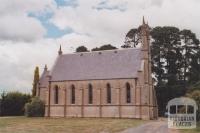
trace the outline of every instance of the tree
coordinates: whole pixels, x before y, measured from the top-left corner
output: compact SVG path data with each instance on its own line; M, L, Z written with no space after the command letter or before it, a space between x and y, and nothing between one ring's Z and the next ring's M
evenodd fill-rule
M139 44L141 40L139 28L133 28L135 29L131 29L126 35L125 40L125 44L120 47L124 48L130 48L135 47Z
M183 61L182 59L183 67L183 79L185 83L186 83L188 79L188 83L195 83L200 80L200 75L199 77L200 72L198 70L200 66L199 67L198 61L200 57L198 54L200 50L199 49L199 41L196 37L196 35L189 30L187 30L185 29L180 32L180 35L183 43L182 44L182 49Z
M116 47L111 45L112 44L106 44L108 45L104 45L98 48L98 47L92 49L91 51L96 51L109 50L118 49Z
M162 115L164 114L166 105L169 100L173 98L185 95L186 92L189 86L200 80L200 70L199 72L200 64L200 54L199 41L196 36L192 31L185 29L180 31L178 28L174 27L166 26L162 27L158 26L150 30L151 42L151 49L152 71L156 81L155 87L157 95L159 110L159 114ZM125 38L125 45L121 46L124 48L135 47L140 43L140 34L139 29L131 29L127 34Z
M36 93L39 81L39 68L37 65L34 72L34 78L33 82L32 95L33 97L36 96Z
M6 93L4 91L1 95L0 100L0 116L4 116L3 115L5 111L4 110L3 102L4 104L5 98Z
M19 93L21 92L11 92L7 93L3 93L2 95L1 106L0 111L2 116L16 116L23 115L24 113L24 107L25 103L29 102L30 98L30 95Z
M76 48L76 52L88 52L90 51L86 48L88 47L82 46L80 46Z
M174 27L170 27L164 26L166 27L157 27L153 28L151 32L152 42L151 50L152 56L152 70L155 75L157 81L157 85L155 87L157 94L158 103L159 109L159 113L160 115L164 114L166 105L169 100L183 95L185 94L185 88L183 87L182 80L180 80L180 76L182 71L181 60L182 62L181 47L181 43L180 34L179 36L180 31L178 28Z

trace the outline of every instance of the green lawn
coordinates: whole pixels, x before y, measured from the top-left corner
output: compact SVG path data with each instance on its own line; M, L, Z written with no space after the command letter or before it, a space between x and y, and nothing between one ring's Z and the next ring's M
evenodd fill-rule
M130 127L134 127L149 121L136 120L132 119L117 119L101 118L103 119L97 118L47 118L36 118L16 117L0 117L0 133L97 133L102 132L107 133L107 132L111 133L115 133L123 130Z
M197 128L193 129L184 130L180 130L181 133L200 133L200 122L197 123Z

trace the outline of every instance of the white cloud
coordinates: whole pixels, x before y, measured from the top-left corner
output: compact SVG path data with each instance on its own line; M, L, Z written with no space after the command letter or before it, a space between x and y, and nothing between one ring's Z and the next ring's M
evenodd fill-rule
M5 40L22 41L31 41L35 40L40 39L45 35L46 31L44 27L43 27L39 21L33 18L24 16L2 16L4 17L0 17L0 40Z
M72 33L61 38L57 39L42 39L32 42L24 42L4 41L0 41L0 62L1 60L0 70L1 74L0 75L0 93L2 88L3 91L4 90L8 91L17 90L24 92L30 92L32 85L33 77L33 73L36 65L40 67L40 75L43 71L43 68L46 63L50 69L51 68L58 54L59 45L62 44L62 49L64 54L65 53L74 52L77 47L81 45L84 45L90 48L94 47L94 44L101 43L90 37L89 36Z
M32 41L43 38L43 37L46 33L46 30L42 25L40 21L34 18L29 17L28 14L32 12L41 13L55 9L55 3L51 0L28 0L30 1L22 0L0 0L1 4L0 5L0 40L4 40L23 41Z
M1 63L0 68L1 75L0 76L0 88L6 89L7 88L13 88L25 90L30 90L32 82L34 68L36 65L40 66L40 72L42 71L44 64L48 64L51 67L57 55L57 51L59 47L59 44L62 44L63 52L65 53L74 51L77 46L84 45L90 48L110 43L118 47L123 44L125 34L132 28L139 26L142 21L143 14L149 22L150 26L158 26L171 25L180 27L181 29L186 28L190 29L200 37L200 29L199 25L200 19L200 4L199 0L123 0L79 0L77 7L63 6L56 8L56 3L52 0L29 0L28 2L25 0L0 0L0 12L0 59ZM41 14L47 11L53 12L54 14L50 21L61 29L69 28L73 29L74 33L67 34L57 39L49 39L43 38L45 30L37 19L26 16L29 12L33 12ZM96 9L102 1L106 1L100 9Z
M143 15L148 19L151 26L168 25L172 25L177 26L181 28L188 28L194 30L200 36L200 29L197 24L200 17L199 3L195 0L187 1L189 0L136 0L132 1L126 0L107 0L107 5L112 7L114 5L118 6L125 5L126 11L104 9L98 11L93 8L99 3L103 0L80 0L80 6L76 8L68 7L62 7L55 11L55 14L51 20L53 23L61 29L68 27L72 28L77 33L89 34L96 37L113 40L123 38L126 32L132 27L136 27L141 24L141 20ZM119 40L116 41L119 42Z
M56 57L57 52L56 51L57 47L54 42L56 42L53 40L41 40L36 42L27 44L27 43L20 42L6 41L1 41L0 44L0 51L2 51L0 54L0 62L1 60L0 70L1 74L0 75L0 88L8 90L17 89L21 91L30 92L30 90L32 83L33 73L35 66L40 66L41 70L45 63L52 65L52 64Z
M38 12L47 11L52 9L56 9L55 8L56 3L52 0L28 0L30 1L24 0L0 0L0 15L7 15L26 14L28 12L36 12L40 11Z
M165 0L151 0L151 4L153 5L162 6L162 5Z

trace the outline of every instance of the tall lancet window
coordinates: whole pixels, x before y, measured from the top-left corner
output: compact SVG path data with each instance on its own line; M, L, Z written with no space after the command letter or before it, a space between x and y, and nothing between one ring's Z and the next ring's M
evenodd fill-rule
M40 87L38 87L38 97L40 97Z
M111 87L109 83L107 85L107 103L111 103Z
M59 87L56 85L54 89L54 104L58 104L58 99L59 91Z
M75 86L73 85L71 85L71 104L75 104Z
M127 81L126 86L126 101L127 103L131 103L131 90L130 85Z
M89 86L88 91L88 103L91 104L93 103L93 88L91 84L89 84L88 88Z

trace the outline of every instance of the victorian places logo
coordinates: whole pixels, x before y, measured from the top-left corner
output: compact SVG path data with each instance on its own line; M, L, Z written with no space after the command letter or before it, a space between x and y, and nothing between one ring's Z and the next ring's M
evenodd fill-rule
M198 109L197 106L196 102L192 99L186 97L183 97L179 98L175 98L169 101L166 108L167 108L168 112L168 128L179 129L187 129L196 128L196 110Z

